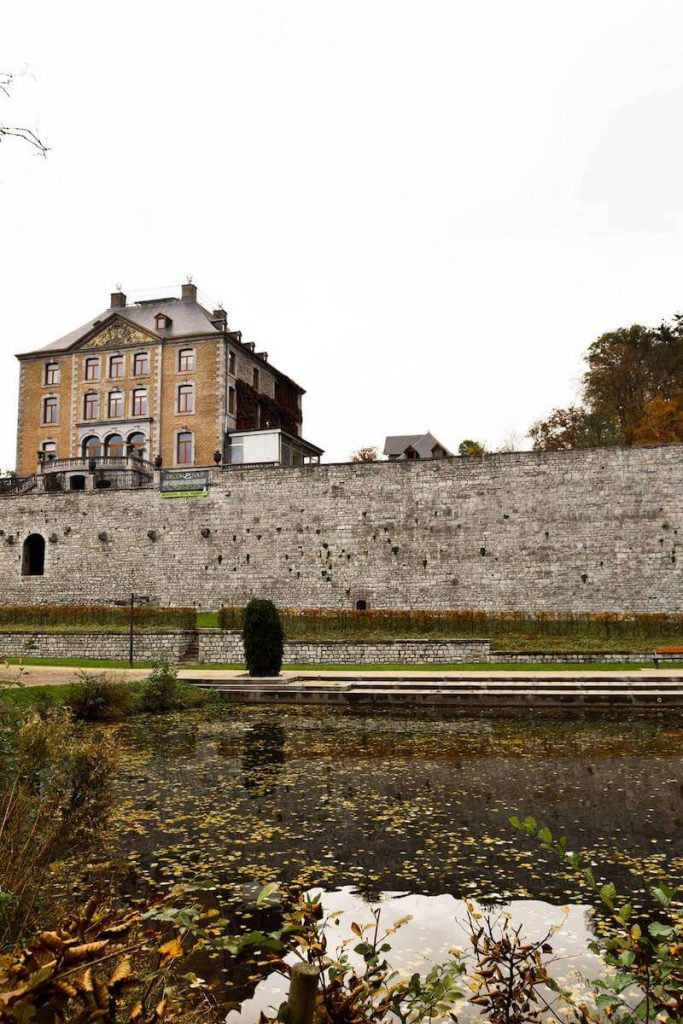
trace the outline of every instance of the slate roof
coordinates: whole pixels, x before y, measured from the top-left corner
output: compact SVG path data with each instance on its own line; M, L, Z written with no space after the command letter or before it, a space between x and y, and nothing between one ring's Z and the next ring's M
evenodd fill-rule
M391 458L399 458L404 455L407 448L411 447L416 451L420 458L431 458L434 446L442 447L448 456L453 454L429 432L419 435L399 435L387 436L385 440L384 454Z
M223 333L221 328L212 323L212 314L196 301L171 298L162 298L157 300L146 300L121 307L110 307L71 332L43 347L20 354L18 358L39 355L49 352L67 352L103 322L117 315L143 328L160 339L173 341L192 337ZM265 366L277 377L295 386L302 395L306 392L297 382L266 360L265 353L253 353L241 340L240 332L227 330L232 342L246 350L251 358ZM162 312L172 321L171 326L160 331L156 329L155 316Z
M202 334L220 333L211 321L211 314L197 302L169 298L123 306L110 308L98 314L91 320L53 342L28 354L68 350L93 329L98 321L103 321L117 314L152 333L171 340L188 336ZM160 311L172 320L171 327L158 332L155 325L155 317Z

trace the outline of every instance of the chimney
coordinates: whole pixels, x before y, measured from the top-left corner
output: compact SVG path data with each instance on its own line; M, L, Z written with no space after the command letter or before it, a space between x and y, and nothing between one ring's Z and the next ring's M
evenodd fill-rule
M222 308L214 309L212 316L212 322L219 330L227 328L227 312Z
M127 299L125 294L119 290L115 292L111 293L110 300L110 308L121 308L126 306Z
M197 286L190 282L182 284L181 297L182 301L188 301L197 302Z

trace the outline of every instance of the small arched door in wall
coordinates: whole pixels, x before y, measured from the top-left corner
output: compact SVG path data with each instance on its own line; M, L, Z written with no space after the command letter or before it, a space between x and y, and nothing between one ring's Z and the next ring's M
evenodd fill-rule
M44 574L45 562L45 539L39 534L30 534L24 541L22 552L22 576L41 576Z

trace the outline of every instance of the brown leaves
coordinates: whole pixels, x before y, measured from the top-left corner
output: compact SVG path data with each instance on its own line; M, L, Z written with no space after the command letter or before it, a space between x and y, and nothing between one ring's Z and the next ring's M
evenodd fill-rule
M60 1021L68 1019L80 1024L113 1024L125 1020L139 1024L153 1024L165 1016L167 1008L162 969L145 981L144 989L130 1011L127 1006L129 992L142 989L142 982L133 972L130 953L143 949L148 939L140 933L142 921L139 914L118 912L98 908L96 901L91 899L80 915L69 918L57 929L43 932L13 958L4 958L5 976L12 986L0 995L0 1024L26 1024L34 1019L37 1008L45 1019ZM166 954L165 963L183 954L182 943L174 936L159 951Z

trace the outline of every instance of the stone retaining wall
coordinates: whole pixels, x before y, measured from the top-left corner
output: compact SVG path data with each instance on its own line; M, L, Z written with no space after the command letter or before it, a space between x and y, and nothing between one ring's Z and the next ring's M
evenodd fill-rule
M16 604L88 604L126 598L125 581L133 577L152 603L214 610L222 606L242 606L255 594L286 608L353 608L362 600L369 608L579 612L674 612L683 610L683 502L683 445L499 454L484 457L295 467L213 468L207 496L168 498L155 489L10 494L0 498L0 570L4 602ZM46 540L44 575L22 575L23 546L31 533Z
M489 640L398 640L364 642L339 641L289 642L285 644L285 663L331 664L336 663L402 663L406 664L466 662L487 662L489 650ZM128 634L103 632L73 633L38 632L34 633L0 632L0 654L7 657L76 658L95 658L105 660L127 660L129 651ZM183 661L194 645L195 660L204 664L240 663L245 660L241 632L206 629L163 633L136 633L134 642L135 660L149 661L164 657L176 662Z
M652 662L653 648L638 651L538 652L491 651L488 639L447 639L429 640L391 639L368 641L293 641L285 643L284 664L433 664L502 662L516 664L548 663L577 664L596 662ZM231 630L202 629L195 631L177 631L165 633L136 633L134 643L136 661L152 661L165 657L176 663L184 661L212 664L244 663L244 653L241 632ZM128 634L105 632L73 633L37 632L32 634L6 631L0 633L0 656L10 657L69 658L94 658L102 660L127 660L129 649ZM663 654L662 660L683 662L683 654Z

